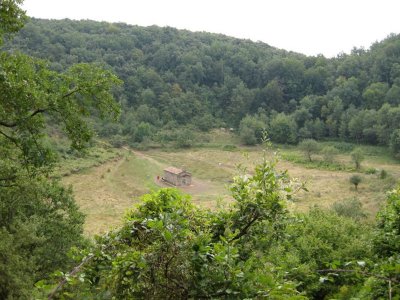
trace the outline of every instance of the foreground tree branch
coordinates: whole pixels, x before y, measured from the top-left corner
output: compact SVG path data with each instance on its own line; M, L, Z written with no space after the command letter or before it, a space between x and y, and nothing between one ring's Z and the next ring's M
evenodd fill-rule
M231 239L228 241L231 242L235 240L239 239L247 233L249 228L258 220L260 216L259 213L255 212L254 212L251 219L250 220L240 231L240 232Z
M4 126L5 127L12 128L16 127L23 122L31 118L40 113L42 113L46 112L46 109L38 109L34 111L29 115L29 116L18 122L14 122L10 123L2 121L0 121L0 125Z
M79 265L75 267L66 275L64 277L54 289L48 296L48 300L53 299L57 292L68 282L67 278L72 277L73 277L80 271L83 266L91 260L94 256L93 253L92 255L87 256Z
M379 275L369 272L359 270L345 269L324 269L320 270L317 270L318 273L360 273L364 275L376 277L376 278L390 282L399 283L399 281L394 278L391 278Z

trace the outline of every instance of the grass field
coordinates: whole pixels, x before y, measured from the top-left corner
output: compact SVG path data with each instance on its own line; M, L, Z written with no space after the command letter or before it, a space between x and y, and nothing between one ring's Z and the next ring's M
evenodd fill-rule
M233 176L239 174L237 165L247 168L249 174L257 163L261 161L264 153L261 147L239 147L233 151L224 151L224 146L235 144L235 140L227 134L218 133L222 136L210 141L211 147L204 146L186 150L151 150L143 152L133 151L127 148L114 151L106 162L100 165L96 164L89 168L84 168L81 172L72 174L63 178L63 182L72 185L75 193L76 199L82 210L87 216L85 230L88 235L103 232L120 224L125 210L140 201L140 196L152 190L159 189L163 185L156 180L156 175L162 175L162 170L169 165L189 170L193 175L193 186L182 188L184 192L192 195L192 199L196 204L212 209L220 202L230 203L231 199L228 188ZM363 180L359 186L357 192L349 182L349 177L355 173L348 151L342 151L334 160L339 164L346 167L342 170L330 170L317 164L308 164L303 155L296 147L281 146L279 150L281 158L277 168L289 170L290 176L306 182L308 192L302 191L297 194L291 208L298 211L304 211L315 205L328 208L335 202L345 199L356 198L362 202L363 208L368 214L370 219L374 217L380 205L385 199L385 192L395 185L400 175L400 164L389 156L385 149L377 147L367 147L363 148L366 157L360 174ZM378 174L366 174L366 169L385 169L389 175L386 179L380 179ZM272 158L275 149L266 152L267 158ZM323 159L318 155L314 157L316 161ZM285 161L285 157L296 157Z

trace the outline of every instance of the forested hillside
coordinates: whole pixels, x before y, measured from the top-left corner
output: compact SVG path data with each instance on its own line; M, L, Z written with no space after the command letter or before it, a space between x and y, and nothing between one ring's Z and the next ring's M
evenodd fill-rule
M98 62L112 69L124 82L124 86L113 92L124 108L120 124L102 124L98 130L102 136L113 136L114 140L123 141L133 145L150 140L162 143L177 139L190 140L193 130L206 131L214 127L231 127L239 129L244 143L253 144L259 140L261 129L267 128L273 141L281 143L295 143L304 138L324 139L330 138L391 146L396 155L400 150L400 36L392 35L383 41L372 45L370 49L354 49L350 55L340 53L336 58L328 59L322 56L312 57L277 49L263 43L237 39L209 33L196 33L172 28L144 27L90 21L50 20L32 19L4 49L13 51L18 50L34 56L51 60L51 69L62 71L73 63L86 62Z

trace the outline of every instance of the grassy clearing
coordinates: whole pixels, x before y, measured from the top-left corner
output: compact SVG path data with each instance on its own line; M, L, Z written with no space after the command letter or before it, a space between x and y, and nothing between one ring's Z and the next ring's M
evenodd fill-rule
M70 175L63 178L64 183L72 186L77 202L86 216L85 233L89 235L104 232L120 224L125 210L141 200L139 196L162 187L156 183L156 175L162 175L162 170L169 165L180 166L179 162L192 161L192 158L189 151L183 153L181 160L178 153L151 150L144 154L140 152L133 153L125 150L124 154L100 166L94 167L83 172ZM231 171L224 171L216 172L216 177L206 178L214 169L210 164L201 167L201 162L193 160L194 163L187 163L188 168L194 175L194 186L182 189L186 193L191 194L194 202L205 207L212 208L216 207L218 201L229 201L230 197L225 185L231 176ZM171 156L171 160L161 158ZM203 170L211 170L206 172Z
M68 185L72 185L76 199L82 210L87 215L85 230L89 235L106 231L115 226L119 225L122 217L126 208L130 207L137 201L139 196L150 191L159 188L153 181L152 174L160 173L160 167L149 163L129 152L125 151L123 155L100 166L92 168L81 173L71 175L63 178L63 182Z
M303 165L305 168L316 169L334 171L340 171L355 172L355 167L347 163L340 162L339 160L330 162L324 161L320 155L313 155L313 160L311 161L296 149L293 149L290 151L287 150L281 153L281 156L283 160L289 161L293 163Z
M312 206L316 205L328 208L335 202L345 199L355 198L361 201L363 208L372 220L386 196L385 192L391 189L398 181L400 174L400 166L398 161L391 157L390 151L382 147L356 145L348 143L322 142L321 147L329 145L334 146L341 151L335 156L334 161L330 163L324 163L322 155L313 155L313 162L309 162L303 153L295 146L283 146L280 151L283 159L281 165L288 169L291 175L307 181L309 193L301 192L297 195L296 202L296 209L305 210ZM356 147L361 148L365 156L361 170L356 171L354 164L351 160L350 153ZM362 177L362 181L359 186L357 192L354 187L348 180L354 174L358 174ZM388 176L382 180L380 177L380 170L387 170Z
M355 172L355 166L351 159L350 153L356 148L360 148L365 156L365 159L362 163L361 172L367 172L368 168L376 168L378 172L386 167L393 170L392 166L399 166L399 160L394 158L389 149L379 146L358 145L344 142L319 142L321 149L326 146L334 146L339 152L339 154L334 156L333 162L326 162L321 154L313 155L313 160L311 163L303 152L296 146L290 145L279 145L274 148L280 151L282 159L289 161L295 164L304 166L305 168L325 170L336 171Z
M194 175L193 186L181 189L186 193L190 193L195 204L214 209L219 201L226 204L231 202L228 187L233 177L239 173L237 166L239 165L250 173L254 166L262 160L263 155L272 160L275 150L263 151L261 147L230 147L228 152L225 145L235 145L234 137L225 132L220 132L210 148L204 146L188 150L164 149L154 149L144 152L133 152L128 149L120 150L114 159L99 166L88 169L83 172L64 177L63 182L73 185L78 204L87 215L87 220L85 230L88 235L105 231L119 224L125 210L140 201L140 195L161 187L155 180L157 175L162 175L162 170L169 165L189 170ZM314 164L309 164L300 150L293 146L280 147L281 158L277 168L289 171L290 176L306 182L309 192L302 191L297 194L291 207L292 210L305 211L315 205L329 209L333 203L346 199L357 198L372 220L385 198L385 192L393 187L400 175L400 165L390 157L384 148L364 146L365 159L362 164L362 169L359 173L355 172L350 158L351 144L342 146L340 154L335 157L335 161L341 168L321 165L322 156L316 155ZM363 177L357 192L348 180L354 173ZM380 179L378 171L383 169L389 173L385 179Z

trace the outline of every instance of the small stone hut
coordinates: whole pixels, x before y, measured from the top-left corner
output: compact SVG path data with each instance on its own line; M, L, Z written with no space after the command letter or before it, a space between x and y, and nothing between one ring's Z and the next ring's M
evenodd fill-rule
M192 174L184 170L173 167L169 167L165 169L164 170L164 174L163 179L167 182L176 186L187 186L191 184L192 178Z

